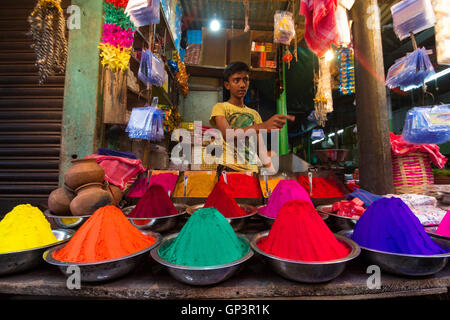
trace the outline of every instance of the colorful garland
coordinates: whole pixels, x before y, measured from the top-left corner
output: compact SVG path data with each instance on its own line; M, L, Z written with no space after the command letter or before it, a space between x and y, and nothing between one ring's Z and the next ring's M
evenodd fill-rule
M355 71L354 56L353 49L349 48L342 47L339 51L338 57L339 63L339 70L340 74L339 79L339 90L342 95L349 95L355 93Z
M128 16L125 12L125 8L128 3L128 0L105 0L104 7L105 16L104 17L105 22L103 28L103 34L101 42L99 46L103 66L110 69L114 72L127 70L129 61L131 57L131 47L132 49L134 35L136 28Z

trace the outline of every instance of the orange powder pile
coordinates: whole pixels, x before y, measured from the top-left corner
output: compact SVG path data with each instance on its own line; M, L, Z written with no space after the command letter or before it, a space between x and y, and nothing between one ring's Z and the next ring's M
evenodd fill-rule
M53 258L57 260L66 262L83 263L97 262L107 260L123 257L140 251L151 246L157 240L153 237L145 235L131 224L121 210L114 206L110 205L98 209L93 214L80 228L63 248L53 253Z

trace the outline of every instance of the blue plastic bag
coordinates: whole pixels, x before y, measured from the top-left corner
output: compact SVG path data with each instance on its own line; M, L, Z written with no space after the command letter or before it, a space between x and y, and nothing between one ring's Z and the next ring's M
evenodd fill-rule
M435 74L435 71L425 48L418 48L411 53L396 61L389 69L386 81L386 85L391 89L399 87L403 90L422 86L425 81L430 77Z
M138 73L138 77L144 84L149 85L154 85L160 88L163 84L165 79L165 69L164 62L153 54L150 50L146 49L142 53L141 61Z
M313 129L312 131L311 138L313 141L316 140L320 140L325 138L325 135L323 130L321 129Z
M417 144L441 144L450 141L450 104L442 105L427 107L417 107L410 109L407 113L402 135L404 140L410 143Z
M161 109L157 108L158 98L154 96L151 106L146 105L145 107L139 108L133 108L128 124L125 130L129 135L129 138L134 139L143 139L153 141L160 141L164 138L163 121L163 114Z

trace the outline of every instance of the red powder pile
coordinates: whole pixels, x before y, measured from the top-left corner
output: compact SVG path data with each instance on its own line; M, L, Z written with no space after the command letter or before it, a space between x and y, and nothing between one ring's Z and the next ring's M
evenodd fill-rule
M206 201L204 208L215 207L224 217L228 218L232 218L246 216L247 214L237 203L233 197L229 187L226 183L222 181L218 181Z
M107 260L123 257L143 250L151 246L157 239L145 235L132 225L120 209L111 205L97 209L92 215L80 228L63 248L53 253L53 258L57 260L66 262L83 263L97 262Z
M257 245L263 251L269 254L285 259L300 261L329 261L344 258L350 253L350 249L344 244L338 241L312 205L308 202L301 200L294 200L285 203L281 208L277 216L267 237L261 239Z
M256 177L242 173L235 173L229 172L225 174L227 178L227 183L230 189L233 198L261 198L262 196L259 180ZM218 180L224 182L222 174Z
M166 191L165 188L160 185L155 184L150 187L139 201L135 207L128 215L128 217L135 218L149 218L164 217L173 215L178 214L178 211L171 200Z
M345 197L344 193L340 190L335 181L331 179L327 179L320 177L313 177L312 180L313 187L312 189L313 193L311 198L328 198ZM298 181L303 188L310 194L310 187L309 178L304 176L299 176Z

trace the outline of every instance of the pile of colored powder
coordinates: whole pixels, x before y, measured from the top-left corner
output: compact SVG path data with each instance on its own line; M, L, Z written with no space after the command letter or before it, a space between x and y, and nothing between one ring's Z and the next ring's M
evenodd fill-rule
M361 246L367 248L386 252L404 254L431 255L445 253L445 251L432 241L425 231L419 220L404 202L400 198L383 198L376 201L368 207L355 226L352 239Z
M221 213L214 208L203 208L194 212L188 220L177 236L172 242L168 242L159 249L159 253L162 258L172 263L185 266L193 266L197 267L214 266L230 263L241 258L248 253L250 249L247 243L238 237L231 226Z
M267 181L267 188L270 189L270 193L272 193L280 181L284 180L286 179L280 178L268 178ZM267 190L266 189L266 184L264 180L265 179L260 179L260 185L263 195L265 198L269 198L269 195Z
M178 177L178 175L173 173L157 173L153 172L150 178L150 182L149 186L158 185L162 186L166 192L166 194L173 194L174 190Z
M240 207L232 196L229 186L223 181L216 182L216 184L212 192L208 197L204 206L204 208L214 207L224 216L227 218L242 217L248 214Z
M300 186L296 180L284 180L280 181L273 191L268 201L268 205L259 209L261 213L268 217L275 218L283 205L288 201L297 200L303 200L313 204L307 192Z
M312 193L311 198L330 198L345 197L344 193L340 190L335 181L331 179L327 179L320 177L312 177ZM303 188L310 194L310 187L309 178L304 176L299 176L298 181Z
M58 241L52 232L50 224L45 217L40 209L29 204L22 204L17 206L4 217L0 222L0 253L19 251L45 246L54 243Z
M150 187L139 201L135 207L128 215L128 217L137 218L151 218L171 216L179 213L178 212L170 198L162 186L156 184Z
M231 193L233 198L261 198L262 196L260 185L258 179L252 175L248 175L244 173L238 173L228 172L226 174L227 184L229 185ZM218 181L224 181L224 177L220 176Z
M187 176L188 178L186 192L186 197L203 198L207 198L213 189L217 181L216 172L206 173L196 173L190 172ZM174 192L174 197L184 197L184 179L179 179Z
M315 209L311 203L301 200L294 200L284 204L278 214L267 237L260 240L257 245L263 251L269 254L285 259L300 261L329 261L344 258L350 253L350 248L343 243L337 240Z
M80 228L63 248L53 253L53 258L60 261L79 263L85 263L98 262L123 257L143 250L151 246L156 240L154 237L145 235L130 223L129 221L119 208L110 205L98 209L92 215Z
M450 211L447 211L446 215L444 217L440 223L436 231L436 234L448 237L450 237Z

